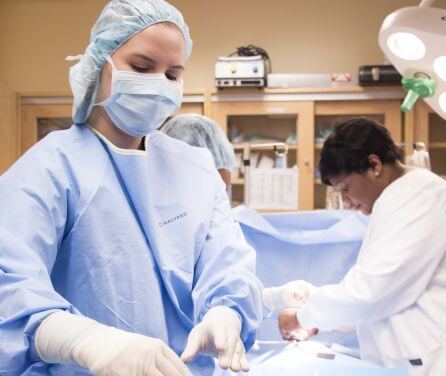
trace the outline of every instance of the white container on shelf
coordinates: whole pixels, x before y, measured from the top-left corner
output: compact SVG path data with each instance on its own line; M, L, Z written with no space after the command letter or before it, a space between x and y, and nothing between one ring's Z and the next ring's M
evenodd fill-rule
M356 86L358 83L357 76L349 73L276 73L271 73L267 75L267 88L305 88L318 87L322 88L344 86Z
M284 168L278 169L274 168L264 169L250 169L249 174L249 183L247 188L249 196L248 206L253 209L260 210L298 210L298 168L296 166L292 168Z

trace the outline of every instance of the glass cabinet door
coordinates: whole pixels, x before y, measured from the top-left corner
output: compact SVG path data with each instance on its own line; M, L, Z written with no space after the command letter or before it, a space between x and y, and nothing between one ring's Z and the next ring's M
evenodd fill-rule
M73 122L71 117L62 117L46 118L42 117L37 119L37 142L43 138L51 132L54 131L66 129L70 128L72 126Z
M237 165L232 174L232 193L233 207L245 202L244 191L245 176L243 167L243 151L244 143L249 142L253 147L250 157L250 168L272 168L280 165L286 167L290 167L297 166L297 144L296 125L298 121L298 114L287 114L285 115L228 115L227 120L227 127L228 137L234 148L236 155ZM278 145L282 144L286 144L286 152L282 148L278 148L277 153L274 149L274 144ZM265 146L256 150L255 146L266 145L271 146Z
M212 104L212 117L222 128L233 145L237 160L237 165L232 175L232 206L245 203L245 180L243 164L243 148L245 143L249 143L254 147L250 154L250 169L261 168L265 169L283 166L290 168L296 166L299 170L296 178L298 207L294 208L301 210L311 210L313 205L313 192L312 181L314 161L312 148L314 131L313 112L313 102L245 102L218 102ZM273 143L286 145L287 151L285 156L281 150L274 151ZM266 143L271 145L256 150L256 145L265 145ZM272 208L267 210L276 211L281 210Z
M70 128L73 123L71 114L72 114L72 104L23 104L21 110L21 152L23 153L39 140L40 140L52 131Z
M331 206L327 203L327 187L321 183L318 165L320 158L320 153L324 142L337 124L350 118L356 116L365 116L374 119L387 127L391 133L393 139L397 142L401 141L402 124L400 108L400 101L369 101L365 102L359 101L355 102L352 101L348 102L321 102L316 104L315 109L315 132L314 136L315 144L314 153L315 153L314 198L314 208L319 210Z

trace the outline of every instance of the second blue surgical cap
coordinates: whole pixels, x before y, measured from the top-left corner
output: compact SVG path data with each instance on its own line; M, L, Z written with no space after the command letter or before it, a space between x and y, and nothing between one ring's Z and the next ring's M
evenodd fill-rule
M171 119L163 126L162 131L169 136L185 142L193 146L208 148L211 153L217 169L225 169L232 171L235 166L235 154L232 146L224 133L217 123L211 119L207 117L195 114L186 114L176 116Z
M124 43L138 32L152 25L162 22L169 22L174 24L182 31L186 44L186 59L190 55L192 47L192 41L189 34L189 30L180 12L174 7L165 1L161 0L111 0L103 10L91 31L90 42L78 63L71 67L69 78L74 99L73 106L73 119L76 124L85 123L94 105L102 69L106 61L106 56L110 55Z

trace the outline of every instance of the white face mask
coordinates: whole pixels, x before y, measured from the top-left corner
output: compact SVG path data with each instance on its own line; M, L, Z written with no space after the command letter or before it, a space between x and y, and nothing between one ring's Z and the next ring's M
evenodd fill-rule
M181 105L183 93L183 86L182 82L169 81L164 74L144 73L117 70L111 58L107 56L107 61L112 65L112 76L111 93L110 97L106 100L97 104L103 107L110 118L116 126L124 132L135 137L142 137L159 128L169 116L178 111Z

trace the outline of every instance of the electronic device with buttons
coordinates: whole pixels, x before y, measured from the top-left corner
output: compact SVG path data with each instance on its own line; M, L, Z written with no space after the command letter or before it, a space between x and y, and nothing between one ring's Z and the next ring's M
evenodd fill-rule
M215 66L215 84L217 88L236 87L266 87L266 75L265 60L263 56L259 55L255 55L253 56L239 56L219 57Z

